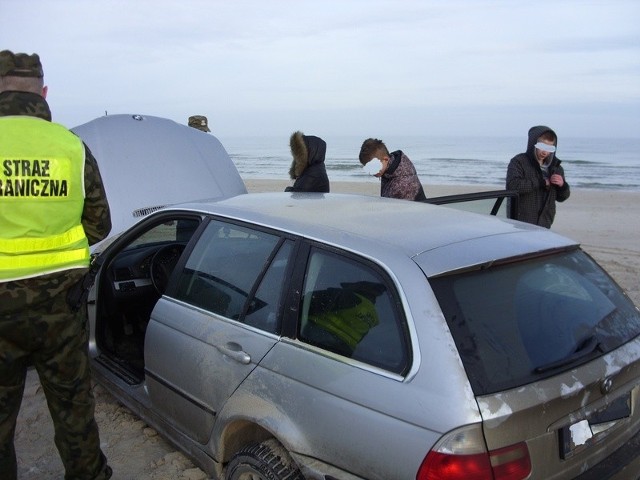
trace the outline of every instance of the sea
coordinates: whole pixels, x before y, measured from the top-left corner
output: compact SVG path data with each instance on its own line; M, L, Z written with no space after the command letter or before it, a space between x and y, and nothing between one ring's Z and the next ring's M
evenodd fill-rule
M381 137L390 151L401 150L413 161L423 185L494 185L503 188L508 164L513 156L526 150L526 137L488 137L442 136L437 137L415 136L391 136ZM640 138L568 138L560 137L556 156L562 161L566 179L572 188L640 191ZM244 179L288 179L288 172L292 160L287 137L260 136L246 137L231 136L219 138ZM364 138L344 135L321 137L328 143L325 162L330 181L375 181L364 172L358 160L359 151Z

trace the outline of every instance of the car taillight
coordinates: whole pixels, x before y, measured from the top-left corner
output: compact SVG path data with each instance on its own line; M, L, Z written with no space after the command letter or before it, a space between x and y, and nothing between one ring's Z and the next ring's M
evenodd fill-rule
M494 478L496 480L520 480L527 477L531 471L531 464L528 449L526 443L522 442L510 446L495 450L489 451Z
M473 455L461 455L447 454L431 451L424 460L418 472L416 479L419 480L483 480L493 480L493 475L488 455L486 453Z
M424 459L416 476L416 480L520 480L526 478L531 470L531 466L528 448L524 442L491 451L487 451L480 424L475 424L464 427L449 433L439 441Z

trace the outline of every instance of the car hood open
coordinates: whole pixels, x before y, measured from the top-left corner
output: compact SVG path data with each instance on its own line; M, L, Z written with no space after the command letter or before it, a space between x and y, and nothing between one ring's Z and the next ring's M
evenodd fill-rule
M100 117L72 129L89 147L97 160L110 204L113 225L111 235L118 234L147 214L165 206L192 200L226 198L247 192L246 187L230 157L220 142L215 136L165 118L143 115L118 114Z

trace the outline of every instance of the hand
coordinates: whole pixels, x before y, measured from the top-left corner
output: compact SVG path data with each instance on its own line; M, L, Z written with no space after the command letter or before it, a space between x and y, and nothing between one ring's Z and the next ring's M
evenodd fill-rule
M380 158L380 162L382 166L382 167L379 172L374 175L376 177L380 177L384 174L387 169L389 165L390 158L389 157L385 157L381 159Z
M558 174L552 174L550 178L550 183L556 186L561 188L564 184L564 180L562 176Z

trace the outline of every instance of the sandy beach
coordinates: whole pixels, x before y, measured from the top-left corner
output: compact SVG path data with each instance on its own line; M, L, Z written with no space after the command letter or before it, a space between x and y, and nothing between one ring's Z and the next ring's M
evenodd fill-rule
M640 306L640 243L637 238L640 231L640 192L627 192L603 190L573 190L571 196L566 202L558 205L558 212L552 230L580 242L586 252L593 256L612 276L628 294L636 304ZM120 404L100 386L96 386L95 391L97 401L96 416L100 429L103 448L114 471L114 480L204 480L207 476L160 437L157 433ZM53 442L52 425L41 388L35 372L30 372L16 431L16 448L19 459L19 480L50 480L63 478L63 469ZM332 191L338 193L355 193L375 196L379 195L379 184L373 178L371 182L332 182ZM502 186L438 186L425 184L425 191L428 197L500 189ZM248 192L281 191L290 183L285 180L247 180Z

